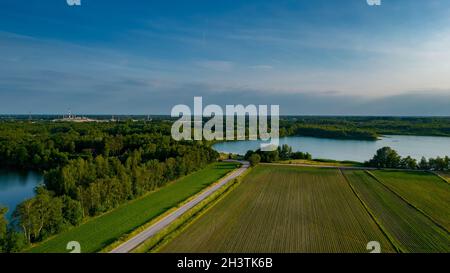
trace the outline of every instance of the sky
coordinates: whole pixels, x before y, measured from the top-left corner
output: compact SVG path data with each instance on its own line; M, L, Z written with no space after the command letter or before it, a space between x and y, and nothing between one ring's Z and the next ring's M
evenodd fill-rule
M181 103L193 106L193 96L202 96L204 104L279 104L281 115L450 115L450 0L382 0L380 6L369 6L365 0L208 0L141 0L128 1L114 0L81 0L81 6L68 6L65 0L1 0L0 8L0 114L61 114L69 111L80 114L169 114L173 106Z

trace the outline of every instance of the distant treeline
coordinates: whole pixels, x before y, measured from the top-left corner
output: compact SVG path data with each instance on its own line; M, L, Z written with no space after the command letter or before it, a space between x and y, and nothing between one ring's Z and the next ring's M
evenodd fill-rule
M375 140L382 135L412 135L435 136L450 136L450 117L389 117L353 116L280 116L280 136L307 136L327 138L369 140ZM122 122L129 120L140 121L150 120L170 123L177 119L166 115L86 115L87 118L102 120L118 120ZM58 119L64 116L61 115L0 115L0 120L9 121L37 121ZM204 118L204 123L209 119ZM224 118L224 127L225 125L225 116Z
M356 128L352 126L348 126L348 127L332 125L312 124L306 124L302 122L283 122L280 131L280 136L304 136L324 138L343 139L366 140L378 140L378 135L372 130L364 130Z
M41 241L49 236L81 223L86 217L98 215L112 209L125 202L164 185L165 183L204 167L218 158L218 153L211 148L209 143L201 142L173 141L170 135L171 122L162 121L145 122L77 123L65 123L43 122L32 123L25 122L0 122L0 165L13 168L44 170L44 186L36 190L36 196L19 204L13 214L13 223L7 224L4 218L5 209L0 209L0 252L18 251L30 243Z
M107 121L116 120L114 121L119 121L136 120L140 121L157 120L171 120L172 118L167 115L106 115L92 115L74 114L74 116L81 117L85 117L91 119ZM67 114L22 114L12 115L14 114L8 115L2 114L0 117L0 121L32 121L36 122L43 121L48 121L60 119L69 115Z
M290 117L282 117L280 121L280 135L285 136L291 136L295 135L334 138L356 139L367 140L375 140L382 135L412 135L435 136L450 136L450 117L296 117L292 116Z

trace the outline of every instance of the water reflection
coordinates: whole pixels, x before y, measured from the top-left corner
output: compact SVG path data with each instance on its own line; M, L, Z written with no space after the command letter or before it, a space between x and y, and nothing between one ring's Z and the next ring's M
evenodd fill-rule
M36 186L43 182L42 175L36 172L30 171L21 171L4 169L0 169L0 205L8 207L9 210L7 214L7 218L11 220L11 215L17 204L28 198L32 197L34 194L34 190Z

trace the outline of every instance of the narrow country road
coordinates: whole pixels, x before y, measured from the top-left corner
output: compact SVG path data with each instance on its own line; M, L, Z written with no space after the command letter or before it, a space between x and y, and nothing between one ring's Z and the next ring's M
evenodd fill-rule
M128 253L141 244L153 236L158 232L167 226L186 212L215 192L224 185L229 182L240 176L243 172L247 170L249 166L249 163L245 161L237 161L243 165L238 169L230 173L212 186L209 187L198 195L192 200L182 206L159 221L127 241L115 248L109 253Z

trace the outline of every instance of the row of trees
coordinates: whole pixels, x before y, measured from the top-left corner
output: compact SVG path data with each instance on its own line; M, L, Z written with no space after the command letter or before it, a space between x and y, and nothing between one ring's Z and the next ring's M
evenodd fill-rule
M259 149L255 151L250 150L245 154L245 159L249 161L252 166L253 166L261 162L269 163L281 160L289 160L300 159L311 160L312 158L311 154L307 153L299 152L293 152L292 147L286 144L280 146L274 151L266 151L264 152Z
M174 141L170 136L170 124L164 121L148 122L90 123L81 124L65 123L39 122L39 126L33 123L0 123L0 163L11 167L37 169L44 171L44 185L36 189L36 195L18 205L14 211L12 223L7 224L3 217L6 212L1 209L0 236L0 251L6 252L19 250L26 244L37 242L73 226L79 225L86 217L95 216L106 212L129 200L136 198L165 184L170 181L195 171L216 160L219 155L205 142ZM41 156L46 154L59 156ZM38 155L41 160L34 160Z
M424 156L418 163L417 160L409 156L405 157L401 157L396 151L389 147L383 147L377 151L373 158L365 163L366 166L381 168L408 169L414 170L418 169L422 170L445 171L450 171L450 158L447 156L443 158L441 157L426 159Z

